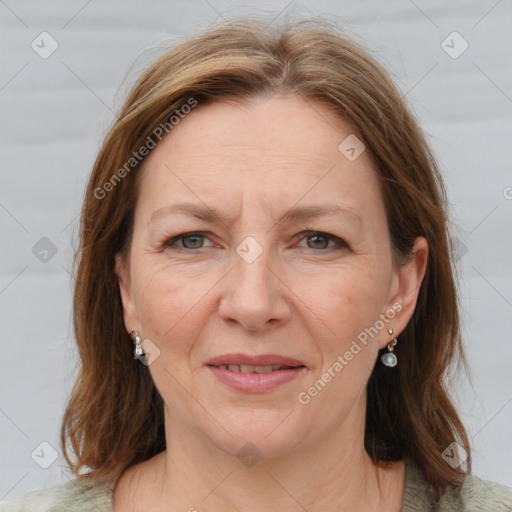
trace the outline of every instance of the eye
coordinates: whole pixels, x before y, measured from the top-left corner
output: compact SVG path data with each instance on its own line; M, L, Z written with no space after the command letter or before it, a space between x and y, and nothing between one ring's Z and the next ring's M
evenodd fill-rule
M314 249L323 250L335 248L336 245L339 248L349 248L348 244L342 239L333 235L327 233L315 231L308 231L303 234L302 240L306 240L308 247ZM333 245L329 246L330 241Z
M177 251L192 251L208 247L204 242L208 239L206 235L200 232L191 232L189 233L182 233L164 241L161 244L162 249L171 249ZM316 231L307 231L302 234L301 242L306 239L307 248L325 252L331 249L342 248L349 248L348 244L343 239L327 233Z
M206 238L204 234L197 232L190 233L184 233L173 237L162 243L162 248L172 248L179 251L192 250L200 249L204 247L204 242Z

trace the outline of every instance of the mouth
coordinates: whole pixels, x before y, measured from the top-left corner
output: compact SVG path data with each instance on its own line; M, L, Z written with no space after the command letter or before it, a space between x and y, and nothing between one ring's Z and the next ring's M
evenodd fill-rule
M307 370L306 366L300 361L277 355L250 356L241 354L230 354L215 358L207 362L206 366L221 383L233 389L247 393L255 393L268 392L293 380Z
M230 364L228 365L207 365L209 366L213 366L222 370L228 370L234 372L246 374L253 373L261 374L268 373L280 370L287 370L299 368L304 367L303 365L297 366L275 365L242 365Z

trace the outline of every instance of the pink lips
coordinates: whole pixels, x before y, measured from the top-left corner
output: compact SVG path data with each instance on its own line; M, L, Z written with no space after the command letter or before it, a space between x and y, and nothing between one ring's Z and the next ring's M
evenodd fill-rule
M271 354L252 356L241 354L229 354L216 357L207 362L206 365L219 380L226 385L239 391L250 393L266 392L274 389L294 379L306 370L305 365L300 361L279 355ZM220 368L228 365L269 366L283 366L284 368L271 371L264 373L243 373L236 371L232 371L226 368Z
M234 365L252 365L257 366L274 365L291 366L289 367L305 366L302 362L298 360L274 354L270 354L251 356L243 354L227 354L225 355L218 356L206 362L206 365L216 366L233 364Z

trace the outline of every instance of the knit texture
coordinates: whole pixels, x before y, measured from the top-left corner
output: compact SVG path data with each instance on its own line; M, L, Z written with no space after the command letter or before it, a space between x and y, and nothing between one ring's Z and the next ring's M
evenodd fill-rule
M461 488L449 488L438 503L434 502L432 495L418 468L411 461L406 461L405 486L403 501L401 512L452 512L456 511L473 512L512 512L512 489L494 482L484 481L472 475L467 475ZM74 479L66 483L46 489L31 491L18 501L0 505L0 512L113 512L112 500L113 490L113 484L93 485L86 481L84 482Z

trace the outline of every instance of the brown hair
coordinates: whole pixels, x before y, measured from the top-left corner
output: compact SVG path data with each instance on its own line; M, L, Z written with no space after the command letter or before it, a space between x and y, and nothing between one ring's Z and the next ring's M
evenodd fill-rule
M257 21L241 20L220 25L173 47L149 67L137 81L103 143L87 186L80 224L80 246L75 255L74 329L82 364L63 418L60 443L67 461L75 475L85 474L96 482L115 479L127 468L165 450L163 404L146 365L133 363L133 343L124 326L118 280L113 268L116 253L128 260L141 164L126 166L133 153L153 139L156 126L169 126L171 114L192 98L200 104L220 98L243 100L258 94L290 93L321 101L354 128L374 158L376 172L381 181L395 261L402 263L409 257L416 237L425 236L429 246L429 260L413 317L401 335L396 350L400 363L393 370L377 363L368 382L365 448L375 462L383 463L408 458L413 460L439 496L448 485L459 485L466 471L449 466L440 454L455 440L470 454L467 435L445 388L446 374L456 356L465 364L459 330L458 302L447 219L445 190L434 158L417 123L385 71L369 54L325 21L305 20L274 30ZM72 461L66 449L68 439L77 460Z

